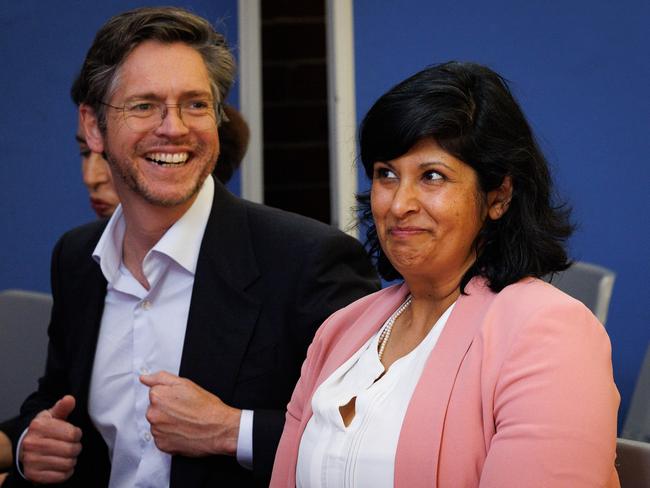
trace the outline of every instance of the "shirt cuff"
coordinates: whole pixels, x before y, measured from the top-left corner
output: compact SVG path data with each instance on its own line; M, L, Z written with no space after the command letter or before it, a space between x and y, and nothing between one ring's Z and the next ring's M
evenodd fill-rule
M249 470L253 469L253 410L242 410L241 413L240 422L237 445L236 459L241 466Z
M16 468L21 477L26 480L27 479L24 474L21 468L21 464L19 459L19 455L23 440L28 431L28 428L26 428L21 435L17 443L17 446L15 450L15 460Z

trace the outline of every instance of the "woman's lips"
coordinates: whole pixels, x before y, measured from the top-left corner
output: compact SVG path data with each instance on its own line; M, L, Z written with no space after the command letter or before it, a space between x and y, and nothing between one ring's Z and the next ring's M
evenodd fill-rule
M395 237L407 237L412 236L426 232L426 229L418 227L410 226L406 226L404 227L392 227L389 231L390 234Z
M102 217L109 216L112 206L108 203L100 199L92 198L90 200L91 206L93 210L98 216Z

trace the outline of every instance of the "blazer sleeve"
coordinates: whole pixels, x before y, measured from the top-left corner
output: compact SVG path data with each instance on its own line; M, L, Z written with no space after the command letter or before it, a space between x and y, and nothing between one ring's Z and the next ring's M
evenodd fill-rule
M570 486L574 488L601 486L618 486L614 467L617 411L620 397L613 380L610 342L604 328L583 305L573 300L565 304L542 308L530 317L513 338L507 349L495 384L493 414L496 431L490 442L480 481L480 487L515 487Z
M365 251L359 241L337 231L315 237L302 264L296 287L296 296L291 299L295 301L291 336L295 343L295 354L301 364L317 329L330 315L354 301L379 289L380 283ZM253 469L255 477L270 478L276 450L285 422L285 409L280 410L255 410L253 420Z
M10 428L6 431L15 447L23 432L37 413L52 406L63 394L65 381L64 366L65 351L63 347L61 333L56 319L58 310L57 297L59 290L59 264L63 243L63 239L57 243L52 254L51 267L51 284L54 301L48 331L49 338L46 365L44 374L39 380L38 390L30 395L21 406L20 415L10 421Z
M63 246L63 237L55 247L52 254L51 267L51 284L54 301L48 331L49 339L46 365L44 374L39 380L39 386L36 392L32 393L23 403L19 415L2 424L2 428L11 440L14 457L17 455L16 450L20 437L31 421L39 412L52 406L62 394L65 389L63 368L65 352L61 340L61 336L57 322L57 296L59 292L59 275L61 250ZM9 476L5 482L6 487L33 486L18 474L14 463L11 467Z

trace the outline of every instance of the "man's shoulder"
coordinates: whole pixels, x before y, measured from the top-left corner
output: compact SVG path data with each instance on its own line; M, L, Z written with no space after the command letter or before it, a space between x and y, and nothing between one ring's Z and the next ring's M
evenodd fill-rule
M275 236L303 240L320 239L324 237L328 237L345 236L345 234L334 226L321 222L312 218L288 211L244 200L241 200L246 209L248 215L250 228L253 233L257 235L262 234L269 236Z

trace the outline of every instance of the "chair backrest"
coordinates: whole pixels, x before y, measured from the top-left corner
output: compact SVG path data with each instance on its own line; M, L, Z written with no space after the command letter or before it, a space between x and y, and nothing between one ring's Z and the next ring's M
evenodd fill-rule
M37 378L43 375L47 351L47 329L53 300L50 295L36 292L17 290L0 291L0 399L0 421L18 414L19 408L27 396L37 388Z
M584 303L590 309L603 325L606 323L609 305L616 274L614 272L604 267L584 262L576 261L566 270L556 274L551 277L547 275L546 280L550 282L559 289Z
M625 423L621 434L624 438L647 442L650 442L650 344L646 351L645 357L639 374Z
M617 441L617 453L616 466L621 486L621 488L637 488L650 487L650 443L618 438Z

